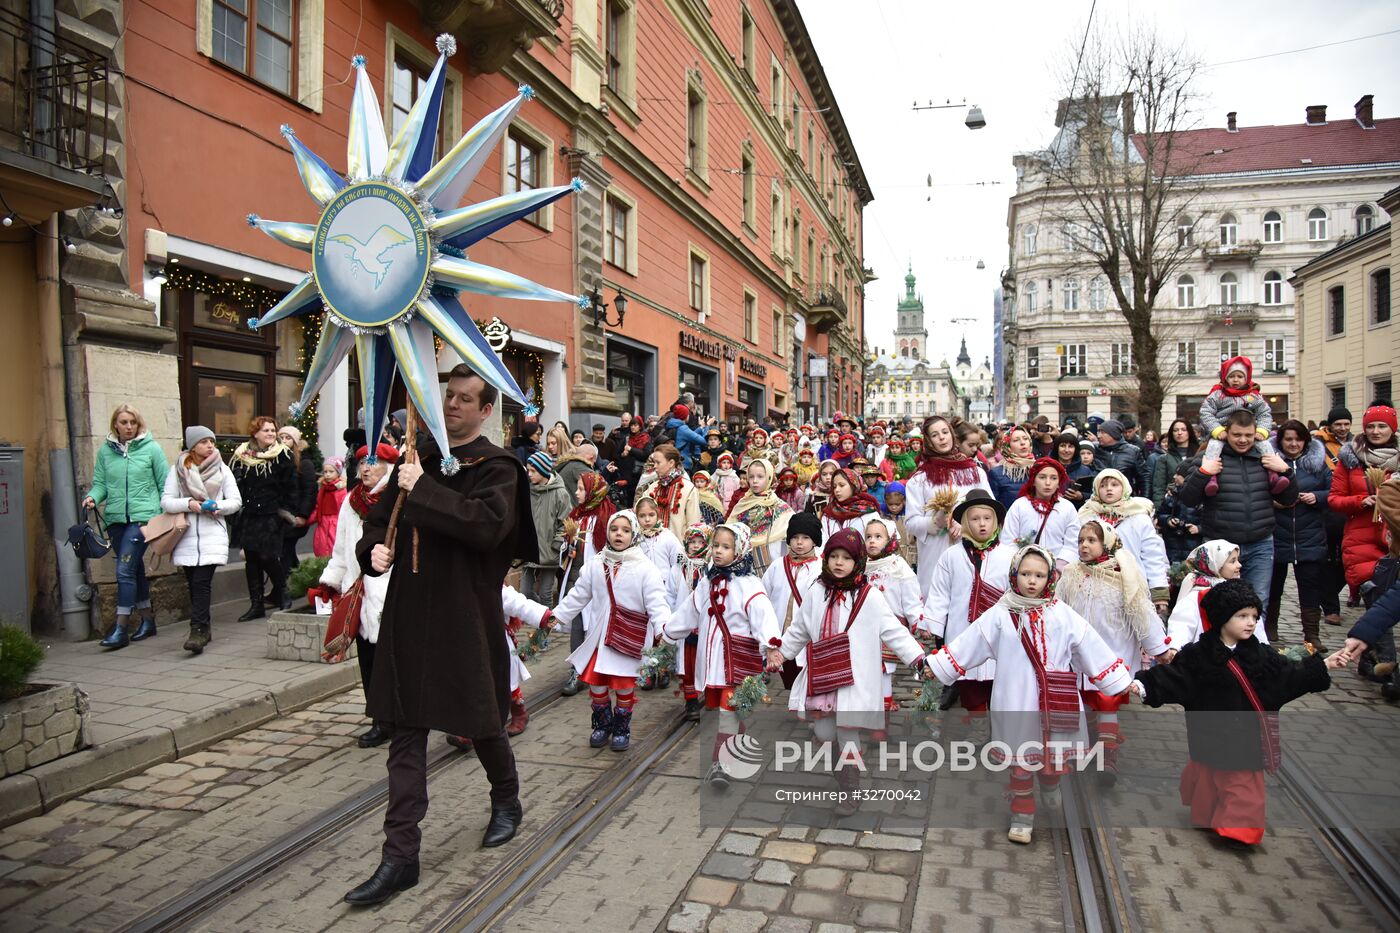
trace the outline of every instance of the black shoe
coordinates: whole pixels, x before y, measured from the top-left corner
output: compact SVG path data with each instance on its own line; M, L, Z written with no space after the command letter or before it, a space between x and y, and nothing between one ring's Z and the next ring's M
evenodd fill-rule
M371 728L357 737L357 743L360 748L372 748L385 744L392 736L392 730L379 722L374 721Z
M290 611L293 606L293 599L289 596L284 596L280 602L280 607L281 611Z
M468 751L473 749L473 741L470 737L457 736L449 734L446 737L447 744L462 751Z
M419 880L419 865L396 865L382 861L371 878L349 892L344 897L344 902L357 906L369 906L381 903L389 899L393 894L416 886Z
M514 837L523 818L523 807L518 799L512 804L500 807L493 806L490 820L483 836L481 844L483 848L498 847Z
M100 646L108 650L124 648L129 644L129 638L127 630L127 621L118 621L101 641Z
M191 623L189 636L183 646L184 650L198 656L211 641L210 625L198 623Z
M686 699L685 704L684 721L691 722L700 722L703 710L703 701L698 697Z
M569 676L561 690L562 696L573 696L580 692L581 686L578 676L578 673L571 668Z
M130 635L130 641L135 642L143 640L150 637L154 637L157 633L153 609L147 608L139 610L141 620L137 630Z
M245 622L265 618L265 613L263 603L253 603L248 610L237 619L238 622Z

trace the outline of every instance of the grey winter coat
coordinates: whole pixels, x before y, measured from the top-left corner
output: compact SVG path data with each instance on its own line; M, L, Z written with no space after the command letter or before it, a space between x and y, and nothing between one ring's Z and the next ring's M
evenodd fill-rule
M1238 545L1252 544L1272 537L1275 528L1274 503L1290 507L1297 501L1298 485L1291 471L1289 486L1275 498L1269 490L1271 473L1261 464L1261 455L1252 447L1242 455L1226 444L1221 456L1222 469L1218 477L1218 494L1212 497L1205 495L1210 477L1199 470L1204 456L1197 456L1190 461L1192 467L1179 495L1185 505L1202 508L1202 531L1206 539L1222 538Z
M532 566L558 567L564 522L574 504L573 496L565 487L559 475L555 474L546 482L540 485L530 484L529 490L532 517L538 546L537 559L526 562Z
M1316 497L1315 505L1307 505L1300 501L1295 506L1275 508L1274 557L1275 562L1319 561L1326 559L1327 545L1326 517L1328 513L1327 497L1331 484L1331 472L1329 468L1325 448L1317 438L1310 438L1308 445L1297 460L1292 460L1279 451L1279 455L1294 468L1298 493L1313 493Z

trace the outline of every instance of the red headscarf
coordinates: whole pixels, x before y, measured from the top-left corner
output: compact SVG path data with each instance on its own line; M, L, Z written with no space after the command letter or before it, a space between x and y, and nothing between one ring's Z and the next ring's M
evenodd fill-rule
M1068 474L1064 466L1055 458L1043 457L1036 460L1029 470L1029 475L1020 490L1020 496L1029 499L1038 513L1047 514L1054 508L1069 480ZM1055 493L1050 500L1043 500L1038 498L1035 491L1035 479L1044 469L1053 469L1058 475L1059 482Z
M866 490L864 482L855 470L847 468L839 471L855 491L854 495L845 500L836 500L833 487L832 499L823 509L823 516L834 521L844 522L879 510L879 503Z
M585 492L584 504L574 506L568 516L581 525L588 518L593 517L592 540L595 550L602 551L606 546L606 536L608 522L617 509L609 497L609 486L603 479L601 475L594 472L582 473L581 481Z
M1220 381L1212 387L1211 392L1219 391L1230 397L1239 397L1258 391L1252 379L1252 361L1246 356L1236 356L1227 359L1221 363L1219 374ZM1245 372L1245 385L1239 388L1233 388L1227 385L1227 375L1230 369L1237 365L1241 366Z

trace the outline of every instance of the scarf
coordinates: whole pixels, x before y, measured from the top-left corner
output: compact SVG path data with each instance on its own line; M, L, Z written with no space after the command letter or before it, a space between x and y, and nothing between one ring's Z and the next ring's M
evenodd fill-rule
M1039 458L1034 464L1020 490L1019 495L1030 500L1037 513L1043 517L1050 514L1060 499L1063 490L1069 481L1068 472L1058 460L1049 458ZM1052 469L1057 472L1059 480L1055 493L1050 500L1040 499L1035 490L1035 479L1044 469Z
M290 450L279 441L264 450L258 450L252 446L252 440L241 443L235 450L234 457L235 461L240 464L246 472L266 473L271 471L274 462L284 454L290 455Z
M390 474L387 470L371 490L366 483L359 483L351 489L347 497L352 509L361 520L365 519L369 511L379 500L382 491L387 485Z
M716 527L713 531L727 530L735 536L735 558L730 564L722 566L712 564L707 570L707 575L710 580L727 580L735 576L754 576L753 560L751 554L751 536L747 527L738 523L725 523ZM713 544L713 534L711 540Z
M1047 549L1034 544L1021 547L1013 558L1009 575L1009 585L998 601L1017 621L1018 634L1023 629L1029 618L1038 619L1046 608L1056 601L1055 589L1058 576L1054 556ZM1041 595L1033 598L1019 593L1017 578L1019 567L1023 560L1033 554L1037 555L1047 562L1050 569L1048 581Z
M1023 428L1017 427L1008 432L1002 440L999 450L1001 455L1000 465L1004 475L1011 481L1024 482L1030 473L1030 468L1037 462L1031 457L1017 457L1010 451L1010 443L1012 436L1018 432L1025 433L1030 436Z
M814 494L826 497L830 497L832 493L831 488L831 479L827 479L823 481L820 470L826 463L830 463L839 469L839 464L834 460L828 458L822 461L818 466L818 472L814 474L811 483L811 488ZM834 477L834 472L830 475Z
M632 449L641 452L650 442L650 436L644 429L635 433L629 433L627 436L627 446Z
M864 482L856 471L847 468L840 471L847 481L856 492L845 500L832 499L822 510L823 517L838 522L845 522L864 515L879 511L879 502L866 491Z
M1213 539L1198 546L1187 555L1185 562L1189 570L1182 581L1180 590L1183 595L1194 591L1198 588L1209 588L1222 581L1221 570L1230 557L1238 548L1235 544L1223 539Z
M620 516L629 522L632 532L632 540L626 549L614 550L609 544L599 550L606 569L611 569L615 575L620 566L627 563L651 562L640 547L639 543L642 533L640 522L633 509L616 512L603 523L605 537L607 525Z
M585 472L581 479L585 493L584 503L575 506L569 513L569 517L581 526L586 519L594 518L591 537L595 551L606 550L606 530L608 521L617 510L609 497L609 486L598 473Z
M981 472L977 462L955 450L945 455L930 454L923 457L918 470L935 486L974 486L980 481Z
M681 540L682 548L676 563L681 569L691 590L697 586L700 579L704 574L709 558L709 552L712 530L710 526L702 522L693 524L687 527ZM701 543L701 547L695 555L689 554L690 544L698 539Z
M1153 625L1160 625L1144 574L1133 556L1122 544L1116 533L1108 523L1097 519L1090 519L1086 524L1091 522L1099 527L1105 548L1104 555L1092 562L1076 561L1066 568L1058 587L1060 598L1088 618L1089 604L1098 601L1097 586L1119 591L1121 598L1121 610L1116 608L1107 614L1107 622L1111 627L1130 633L1139 642L1151 631Z
M1131 496L1131 485L1125 475L1116 469L1105 469L1095 477L1093 485L1093 497L1086 501L1079 511L1081 518L1102 518L1115 525L1126 518L1141 514L1151 517L1154 511L1153 503L1149 499ZM1117 478L1124 491L1124 498L1112 504L1104 503L1100 497L1100 485L1105 478Z
M774 468L768 460L757 460L750 463L757 463L762 467L766 476L763 493L755 493L750 489L744 490L728 515L732 521L747 527L750 533L750 548L763 547L775 541L785 541L788 526L793 509L773 491Z
M1351 442L1352 450L1358 462L1364 467L1376 468L1389 472L1400 472L1400 448L1393 437L1386 445L1374 446L1366 441L1364 435L1360 435Z
M844 529L834 534L827 541L823 551L822 569L819 578L827 590L828 602L828 613L832 610L833 599L838 597L840 593L855 591L867 584L866 574L867 556L864 541L860 534L852 529ZM853 558L855 565L852 572L844 578L838 578L831 574L828 564L828 559L835 550L843 550Z
M652 488L650 495L656 502L660 516L660 524L668 527L672 516L679 509L682 497L685 490L684 471L678 467L667 475L659 478Z
M815 457L812 458L812 462L804 464L802 460L800 451L797 459L790 467L796 472L798 483L804 487L809 485L813 478L817 473L819 469L819 464L815 461Z
M911 475L917 468L916 457L905 447L895 454L892 443L884 458L884 462L891 463L895 479L902 480Z
M664 523L659 521L649 529L638 522L636 537L652 538L658 536L666 527ZM639 497L634 504L633 509L626 511L635 515L643 502L650 502L659 510L656 501L649 491L648 493ZM616 514L625 514L621 512Z
M219 500L221 491L223 461L218 450L214 447L208 458L197 464L194 463L194 454L183 451L178 461L183 467L177 473L178 480L186 498L197 500L201 503L210 499Z

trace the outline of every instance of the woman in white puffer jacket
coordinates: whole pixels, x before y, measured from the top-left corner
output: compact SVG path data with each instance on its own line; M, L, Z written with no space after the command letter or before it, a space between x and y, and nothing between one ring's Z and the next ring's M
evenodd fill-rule
M396 449L386 444L379 444L376 450L377 462L371 465L364 461L368 454L368 446L361 447L356 454L360 481L345 497L339 510L336 535L330 559L320 578L320 584L344 595L363 575L355 551L363 533L363 519L387 485L389 474L399 455ZM363 594L358 632L356 636L357 656L364 690L368 692L385 596L393 570L380 575L363 578ZM369 730L357 737L358 745L364 749L381 745L390 738L389 724L375 721Z
M190 634L183 647L195 655L201 654L211 639L211 620L210 609L213 577L217 568L228 562L229 536L227 517L241 509L242 499L235 478L217 450L214 433L207 427L196 425L185 430L185 448L168 471L161 498L162 511L173 514L185 513L189 525L172 552L172 563L184 569L191 596Z

